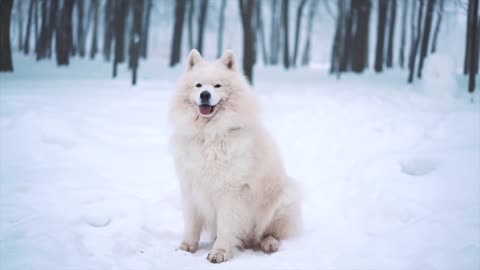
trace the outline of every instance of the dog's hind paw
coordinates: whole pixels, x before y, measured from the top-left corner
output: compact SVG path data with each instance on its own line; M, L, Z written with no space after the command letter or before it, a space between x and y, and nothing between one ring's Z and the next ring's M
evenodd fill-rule
M280 246L280 242L272 236L266 236L261 242L261 247L264 252L268 254L274 253L274 252L278 251L278 250Z
M212 263L221 263L227 261L228 258L227 253L225 250L221 249L214 249L216 250L211 250L207 257L208 260Z
M179 249L185 251L192 253L196 252L197 248L198 245L196 244L191 244L191 245L184 242L182 242L180 246L179 246L177 250Z

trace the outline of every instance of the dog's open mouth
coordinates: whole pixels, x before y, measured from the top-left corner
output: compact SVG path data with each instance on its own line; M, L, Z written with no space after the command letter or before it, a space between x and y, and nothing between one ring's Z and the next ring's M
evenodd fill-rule
M208 116L212 114L214 112L215 106L207 105L199 105L199 110L200 114L205 115L203 116Z

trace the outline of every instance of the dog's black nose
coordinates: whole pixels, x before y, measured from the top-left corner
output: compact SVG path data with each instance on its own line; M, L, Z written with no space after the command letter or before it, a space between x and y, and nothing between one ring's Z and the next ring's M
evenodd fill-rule
M202 91L200 94L200 98L202 102L206 102L209 101L209 100L211 96L210 92L206 91Z

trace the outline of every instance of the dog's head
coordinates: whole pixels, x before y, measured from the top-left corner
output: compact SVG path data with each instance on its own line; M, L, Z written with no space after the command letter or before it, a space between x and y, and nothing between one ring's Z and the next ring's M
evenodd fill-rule
M236 58L233 52L228 49L221 58L211 62L204 60L201 55L197 50L194 49L188 54L186 70L180 80L171 110L173 118L186 118L190 120L202 123L215 123L217 128L224 126L235 125L242 125L248 119L250 119L256 115L257 109L256 103L251 93L250 85L243 76L237 69L236 62ZM173 119L174 122L180 119Z

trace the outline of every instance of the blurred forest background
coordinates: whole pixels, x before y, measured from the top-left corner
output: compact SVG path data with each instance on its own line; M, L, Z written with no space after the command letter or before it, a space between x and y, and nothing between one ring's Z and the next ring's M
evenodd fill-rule
M287 69L303 66L313 67L317 63L328 63L329 72L337 77L346 72L362 73L370 69L381 74L385 69L398 68L405 70L405 78L408 83L421 78L425 60L431 54L436 53L445 24L450 22L454 31L461 34L443 39L454 53L457 62L463 62L463 73L469 78L468 91L474 92L479 59L479 39L478 0L234 0L4 0L0 0L0 71L13 71L12 51L16 50L24 54L34 54L38 61L53 60L60 66L68 66L72 57L102 59L112 63L112 77L116 78L119 64L126 63L132 73L132 84L136 84L140 61L153 57L165 59L165 65L176 66L193 47L206 56L219 57L225 48L235 48L242 59L243 72L253 84L255 65L282 66ZM459 29L458 18L464 18L463 29ZM456 40L461 35L461 41Z

